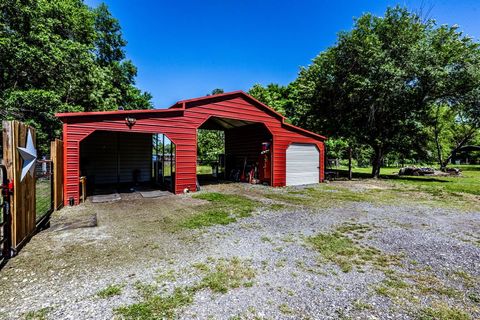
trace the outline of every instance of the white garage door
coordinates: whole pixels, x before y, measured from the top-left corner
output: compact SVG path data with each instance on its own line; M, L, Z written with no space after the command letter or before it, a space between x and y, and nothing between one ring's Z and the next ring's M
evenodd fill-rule
M319 152L316 146L312 144L292 144L287 148L286 155L286 186L296 185L300 185L318 183L319 181Z

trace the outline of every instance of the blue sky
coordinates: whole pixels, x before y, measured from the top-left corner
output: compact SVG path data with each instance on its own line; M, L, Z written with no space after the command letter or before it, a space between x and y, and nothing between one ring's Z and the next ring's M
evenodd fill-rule
M247 90L255 83L265 84L272 83L287 84L296 78L300 66L307 66L318 53L334 44L338 31L351 29L354 18L368 11L380 16L389 5L401 4L415 11L423 7L425 11L431 9L429 17L436 19L441 24L458 24L464 32L478 40L480 36L480 1L476 0L416 0L404 1L362 0L338 0L332 1L298 0L294 1L278 0L218 0L184 1L143 0L129 1L107 0L86 0L87 5L94 7L105 1L114 16L120 21L124 37L128 42L127 55L138 68L137 87L152 93L155 108L166 108L178 100L203 96L215 88L222 88L226 91Z

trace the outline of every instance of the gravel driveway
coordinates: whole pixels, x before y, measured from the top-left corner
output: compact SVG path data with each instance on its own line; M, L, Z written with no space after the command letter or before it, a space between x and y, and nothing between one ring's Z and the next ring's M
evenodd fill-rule
M177 228L175 221L189 215L206 202L187 195L148 199L132 198L113 203L97 204L87 203L77 207L65 208L53 215L51 228L36 235L26 246L0 273L0 319L89 319L136 318L131 315L117 311L145 300L147 296L173 297L179 288L188 293L188 298L168 305L172 310L163 317L194 319L433 319L450 315L452 319L480 319L480 212L395 200L386 203L370 201L340 201L332 205L303 205L267 195L273 193L287 193L289 189L276 189L238 184L206 187L204 192L217 191L245 196L259 202L253 214L227 224L194 229ZM347 245L366 252L360 257L349 251L331 256L315 247L315 239L333 239L326 250L338 250L337 246ZM361 182L336 182L321 192L327 193L346 186L361 193L372 185ZM99 226L68 229L57 227L72 222L88 220L95 215ZM221 271L226 273L226 278L218 277ZM386 187L380 184L374 188Z

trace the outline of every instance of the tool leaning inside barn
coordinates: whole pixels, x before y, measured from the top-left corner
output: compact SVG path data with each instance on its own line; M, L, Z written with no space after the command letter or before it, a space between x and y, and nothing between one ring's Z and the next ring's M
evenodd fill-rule
M236 182L245 182L253 184L263 184L268 185L271 181L271 154L270 150L271 142L263 142L261 151L258 157L258 160L254 162L252 161L248 162L248 157L243 157L243 163L242 168L233 168L230 172L229 179Z

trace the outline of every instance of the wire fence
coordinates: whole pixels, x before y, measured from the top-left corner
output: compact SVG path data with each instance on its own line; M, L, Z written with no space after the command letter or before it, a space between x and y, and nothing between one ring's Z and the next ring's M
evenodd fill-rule
M44 160L37 160L35 171L36 177L36 220L37 222L47 215L51 213L54 207L53 186L53 164L51 160Z

